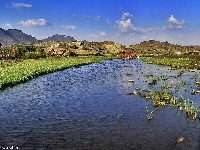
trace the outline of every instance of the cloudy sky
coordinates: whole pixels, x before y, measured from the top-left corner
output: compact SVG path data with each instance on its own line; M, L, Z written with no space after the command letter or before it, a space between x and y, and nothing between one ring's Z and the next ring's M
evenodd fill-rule
M46 0L1 0L0 7L0 28L6 29L17 29L21 30L25 33L33 36L38 39L42 39L55 34L60 34L74 37L75 39L80 40L99 41L110 40L124 45L128 45L140 43L140 42L152 39L162 41L167 41L174 44L189 45L200 45L200 0L122 0Z

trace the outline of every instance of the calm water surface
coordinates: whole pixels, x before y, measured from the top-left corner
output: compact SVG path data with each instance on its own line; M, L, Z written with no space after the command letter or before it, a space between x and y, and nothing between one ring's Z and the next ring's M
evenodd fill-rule
M134 91L136 87L141 87L151 89L157 89L160 85L150 86L147 83L147 79L144 74L159 74L169 75L168 84L174 84L183 86L185 90L175 88L174 95L181 95L192 100L200 106L200 94L192 95L189 93L194 89L200 89L195 84L194 80L195 76L199 77L199 72L184 72L179 79L173 77L178 74L178 70L171 71L170 68L153 65L149 65L137 60L112 60L80 67L68 69L40 77L23 84L5 90L0 93L0 148L11 148L27 150L74 149L132 149L136 150L140 149L145 150L200 150L200 120L192 121L188 119L182 114L176 112L176 110L168 107L158 109L155 113L153 119L148 122L147 116L150 111L153 110L151 102L136 96L126 94ZM176 141L179 137L183 137L187 139L182 143L176 145ZM183 81L187 81L187 84L182 84ZM134 83L128 81L134 79Z

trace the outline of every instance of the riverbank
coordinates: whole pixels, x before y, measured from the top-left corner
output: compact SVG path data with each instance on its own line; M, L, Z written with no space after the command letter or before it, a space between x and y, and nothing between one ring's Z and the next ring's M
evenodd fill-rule
M2 60L0 62L0 90L2 90L7 87L13 86L20 83L28 81L32 79L41 75L46 74L65 69L72 67L73 67L95 63L105 60L119 58L119 56L115 55L107 55L105 56L93 56L71 57L68 58L64 57L59 58L51 57L37 59L35 59L17 60L19 61L13 60L6 61ZM198 66L199 61L195 59L191 59L185 58L181 59L169 58L159 58L141 57L140 60L149 63L163 65L171 66L173 68L191 68L199 69L199 64Z
M46 74L65 69L72 67L73 67L95 63L99 62L103 60L114 59L118 57L119 56L109 55L107 56L98 56L78 57L71 57L67 58L65 57L57 58L53 57L37 59L31 59L16 61L12 60L8 61L3 61L3 59L0 63L0 90L2 90L6 88L7 87L14 86L14 85L28 81L36 77L41 75Z
M170 66L172 68L178 68L191 69L195 69L200 70L200 57L180 57L182 56L177 57L179 56L173 57L174 56L166 57L162 56L164 57L154 57L156 58L150 57L142 57L139 59L145 62L150 64L154 64L166 66Z

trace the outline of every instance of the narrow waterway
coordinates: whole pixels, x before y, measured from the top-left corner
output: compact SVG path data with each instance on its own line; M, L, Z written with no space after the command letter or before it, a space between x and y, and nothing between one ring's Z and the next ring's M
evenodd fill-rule
M177 110L167 107L163 107L154 113L154 118L149 121L147 119L147 115L153 108L151 101L132 95L126 93L131 92L137 87L154 88L158 88L158 85L146 87L144 73L149 74L158 69L158 74L165 74L169 73L173 81L178 85L185 81L188 83L184 90L176 90L175 93L181 93L184 97L189 98L200 105L200 94L192 95L188 92L194 88L200 88L195 86L194 80L195 72L185 72L182 76L181 80L174 79L173 77L178 71L169 72L169 68L152 65L147 64L138 60L110 60L94 64L78 67L68 69L39 77L23 84L18 85L12 88L8 88L0 93L0 148L12 148L25 150L40 149L38 150L71 149L116 149L167 150L200 150L200 123L198 119L195 121L188 120L184 115L177 113ZM176 142L179 137L183 137L186 139L183 143L177 144ZM129 81L134 80L134 82Z

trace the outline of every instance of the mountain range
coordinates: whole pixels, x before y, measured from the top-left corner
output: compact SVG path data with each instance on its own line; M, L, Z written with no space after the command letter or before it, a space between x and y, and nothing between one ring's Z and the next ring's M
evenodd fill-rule
M58 41L69 42L76 41L73 37L62 35L60 35L56 34L52 36L42 40L38 40L34 37L33 37L30 35L24 33L20 30L16 29L11 29L5 30L1 28L0 29L0 43L3 45L21 44L27 44L39 42L54 41Z

